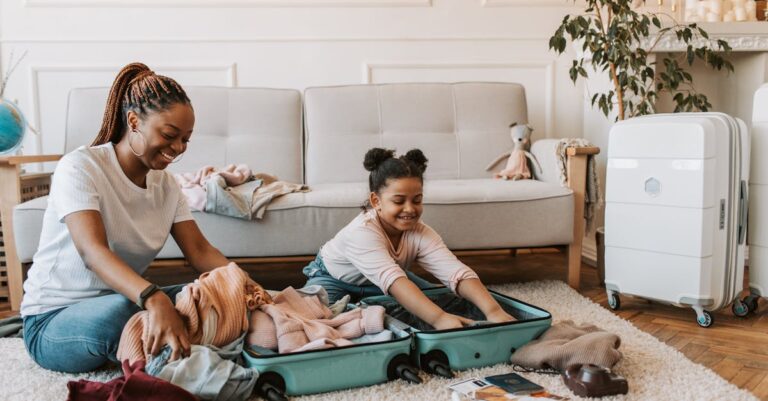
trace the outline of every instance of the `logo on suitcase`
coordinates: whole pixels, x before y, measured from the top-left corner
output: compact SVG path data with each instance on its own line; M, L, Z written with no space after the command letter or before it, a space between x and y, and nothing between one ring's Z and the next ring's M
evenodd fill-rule
M661 188L661 184L656 178L650 177L652 178L648 178L645 182L645 192L649 195L653 197L657 196L660 192Z

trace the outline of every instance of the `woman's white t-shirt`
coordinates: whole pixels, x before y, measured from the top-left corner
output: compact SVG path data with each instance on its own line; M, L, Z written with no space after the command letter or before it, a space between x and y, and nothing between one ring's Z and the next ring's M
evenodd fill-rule
M172 175L166 171L152 170L147 174L146 189L136 185L125 175L118 162L113 143L91 147L81 147L66 155L59 161L54 173L46 211L44 216L40 242L24 287L25 292L21 306L22 316L40 314L76 303L82 300L115 292L86 265L76 249L64 220L65 216L77 211L94 210L100 213L105 227L109 248L139 274L143 273L162 248L174 223L193 219L185 199Z

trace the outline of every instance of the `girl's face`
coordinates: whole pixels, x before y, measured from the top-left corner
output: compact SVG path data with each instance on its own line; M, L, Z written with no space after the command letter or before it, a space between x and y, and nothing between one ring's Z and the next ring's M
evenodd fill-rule
M165 169L171 162L185 152L193 130L195 119L191 105L177 103L163 111L149 113L141 120L135 113L129 112L128 116L129 130L127 137L132 148L139 154L139 158L147 168L155 170ZM135 127L138 133L129 132Z
M412 177L387 180L386 186L382 188L378 194L373 191L370 195L370 202L376 211L385 229L389 234L393 234L412 229L415 227L421 216L423 211L422 201L423 195L423 185L420 179Z

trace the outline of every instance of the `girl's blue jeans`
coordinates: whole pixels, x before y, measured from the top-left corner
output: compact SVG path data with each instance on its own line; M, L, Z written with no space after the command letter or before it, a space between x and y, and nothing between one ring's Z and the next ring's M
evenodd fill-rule
M366 285L358 285L346 283L331 276L328 272L324 264L322 257L318 254L315 259L306 266L303 271L308 280L305 286L314 285L319 285L325 288L328 294L329 300L331 304L339 300L345 295L350 294L353 302L366 297L384 295L380 288L372 284ZM430 282L407 270L406 273L407 277L422 290L439 286Z
M44 368L51 370L72 373L92 371L109 361L118 362L116 354L121 334L125 325L134 314L140 311L139 307L121 294L111 294L93 298L62 308L36 315L31 315L23 317L23 335L26 348L33 360ZM175 303L176 294L180 292L184 285L175 285L161 288Z

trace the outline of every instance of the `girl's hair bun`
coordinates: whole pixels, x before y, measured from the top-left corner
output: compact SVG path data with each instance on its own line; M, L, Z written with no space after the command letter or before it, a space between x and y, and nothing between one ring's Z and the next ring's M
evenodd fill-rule
M426 169L428 160L420 149L412 149L407 152L402 158L413 163L419 168L422 174Z
M387 160L394 157L394 151L389 149L377 148L373 148L368 150L365 156L363 164L365 169L370 172L374 171L383 163Z

